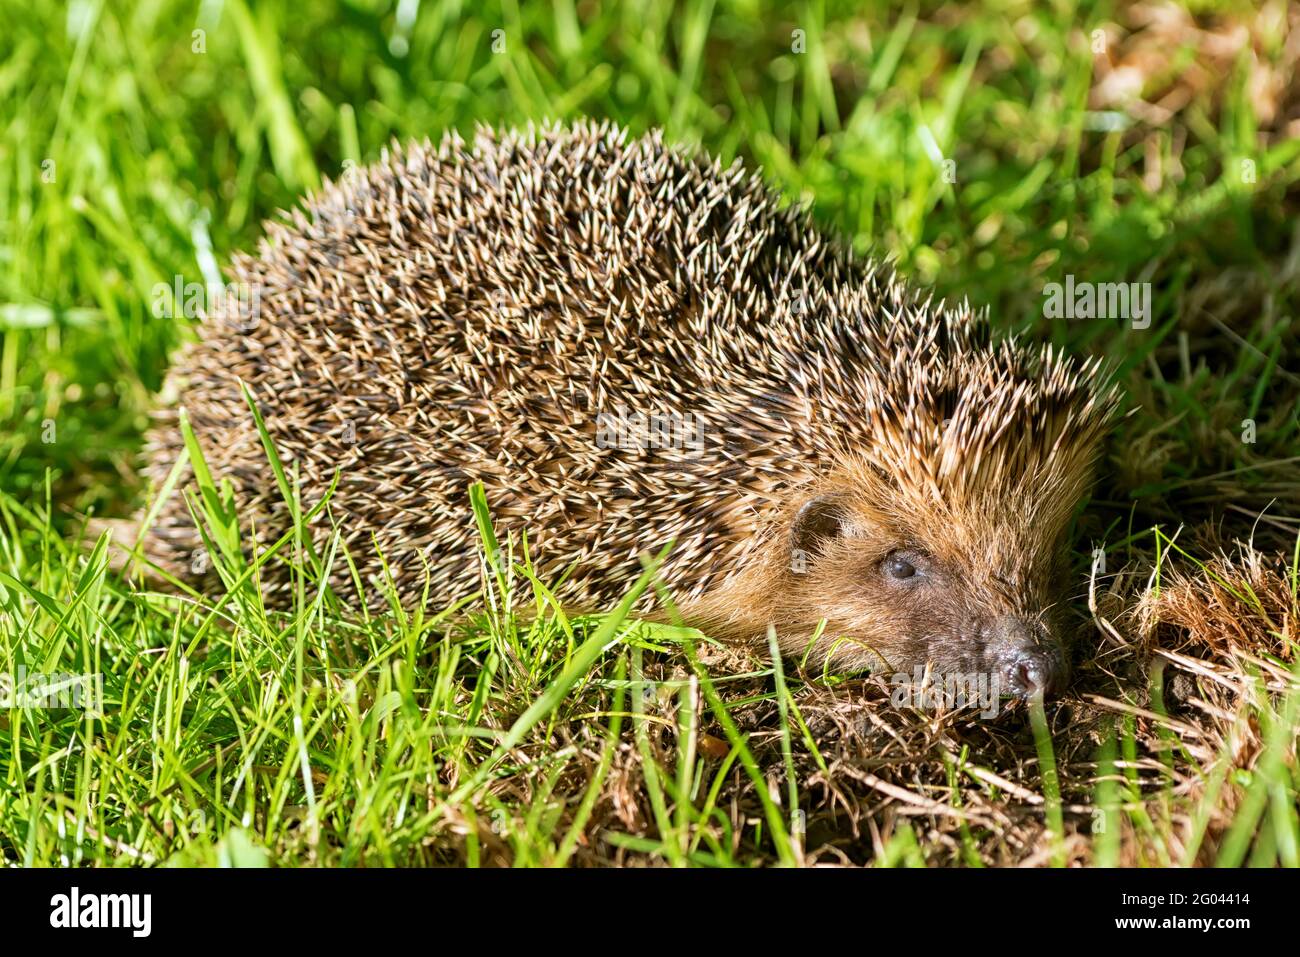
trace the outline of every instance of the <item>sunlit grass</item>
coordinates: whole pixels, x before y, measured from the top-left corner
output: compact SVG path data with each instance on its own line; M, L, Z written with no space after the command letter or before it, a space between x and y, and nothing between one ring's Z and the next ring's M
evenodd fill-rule
M805 863L814 777L832 773L805 715L809 694L842 681L767 660L735 671L706 663L707 636L630 617L632 596L655 585L651 568L610 615L571 620L533 569L526 540L497 541L486 496L467 497L462 518L481 538L482 591L403 606L380 581L374 607L345 609L322 583L357 560L329 528L328 500L306 501L268 443L268 467L294 521L283 538L252 555L237 506L202 468L202 435L187 443L199 479L189 498L224 587L218 595L124 582L109 560L135 543L86 538L86 514L126 515L151 500L136 478L136 453L172 350L190 334L189 321L154 316L155 286L218 280L233 251L254 248L262 220L396 140L592 114L744 161L862 252L891 256L922 287L989 307L997 327L1105 356L1117 370L1131 408L1077 534L1079 571L1100 542L1125 563L1207 565L1175 531L1227 502L1233 534L1270 534L1289 551L1292 606L1300 563L1295 524L1300 346L1294 326L1300 279L1284 265L1293 241L1300 143L1259 137L1243 65L1190 106L1179 125L1138 139L1098 128L1087 101L1094 65L1083 36L1115 15L1107 6L1013 3L985 12L849 3L462 4L424 1L409 24L386 5L270 2L29 4L0 0L0 668L103 675L105 699L97 712L0 709L0 858L17 864L567 864L635 860L714 867ZM1093 805L1081 812L1045 714L1027 738L1034 812L1050 826L1045 863L1065 862L1082 832L1093 863L1179 864L1199 859L1216 810L1231 798L1235 817L1212 854L1219 864L1297 864L1296 695L1257 689L1238 719L1266 748L1250 772L1228 750L1205 764L1196 796L1177 794L1172 762L1187 762L1175 734L1156 760L1127 715L1097 748ZM1070 273L1100 281L1153 281L1151 328L1043 318L1041 287ZM858 831L845 854L886 866L949 860L917 820L893 818L879 835ZM964 745L935 801L964 815L969 797L1014 801L984 757ZM962 816L954 855L967 865L990 863L991 830ZM289 607L268 606L258 576L267 561L295 569ZM1133 696L1166 720L1158 673ZM1267 614L1257 598L1224 581L1251 613ZM1227 303L1202 295L1227 270ZM1181 814L1194 822L1187 844L1172 823Z

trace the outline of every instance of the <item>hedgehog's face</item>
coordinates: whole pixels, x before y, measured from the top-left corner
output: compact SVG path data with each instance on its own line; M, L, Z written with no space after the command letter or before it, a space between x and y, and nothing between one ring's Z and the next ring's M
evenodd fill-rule
M868 667L910 679L925 669L1006 695L1026 696L1059 692L1068 678L1068 663L1056 614L1060 607L1059 528L1024 527L1023 516L952 516L939 527L921 527L920 518L894 508L885 513L863 505L864 499L846 494L829 494L809 499L796 513L789 532L791 586L806 620L828 619L823 648L832 667Z

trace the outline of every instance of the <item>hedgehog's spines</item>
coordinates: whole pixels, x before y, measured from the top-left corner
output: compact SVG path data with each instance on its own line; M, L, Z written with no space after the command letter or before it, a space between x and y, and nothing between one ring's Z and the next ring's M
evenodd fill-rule
M1094 359L1077 365L1052 349L991 340L988 311L911 293L888 260L866 261L816 229L807 208L782 202L755 172L665 144L659 130L635 139L614 123L545 124L507 133L476 128L469 144L453 129L438 141L390 145L370 167L350 169L268 228L257 258L235 257L234 274L260 291L260 313L215 316L175 367L195 421L211 424L201 441L266 536L287 519L233 378L249 380L283 459L299 468L307 497L324 492L337 467L345 467L332 507L364 575L379 570L368 536L373 531L402 589L419 589L427 556L435 586L456 594L478 583L464 495L470 481L484 480L498 521L529 526L550 568L586 565L573 584L579 601L616 599L637 554L678 538L674 561L680 595L697 595L745 556L789 498L848 465L888 479L901 496L952 507L1035 491L1029 508L1053 508L1046 490L1078 486L1116 401ZM704 430L702 447L620 448L597 440L607 419L668 412ZM179 495L166 506L158 541L175 556L198 543ZM154 475L163 478L182 446L172 424L161 421L150 439ZM597 556L631 558L631 565L602 570Z

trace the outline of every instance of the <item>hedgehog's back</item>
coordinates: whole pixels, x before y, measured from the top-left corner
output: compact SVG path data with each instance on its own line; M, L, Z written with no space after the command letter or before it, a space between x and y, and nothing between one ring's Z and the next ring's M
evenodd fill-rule
M418 590L428 561L435 590L474 588L478 569L466 488L481 479L499 524L527 530L549 569L581 561L575 595L603 601L624 588L638 552L678 539L676 566L690 569L684 588L700 590L755 528L778 489L816 470L817 443L792 427L805 413L792 388L788 361L812 309L825 307L837 282L866 275L845 253L820 240L803 213L783 209L757 179L664 147L658 134L630 141L615 126L583 124L525 134L479 134L471 149L456 137L395 152L327 187L287 222L271 225L257 257L237 258L234 275L243 293L205 322L200 340L179 357L173 379L215 474L233 482L246 532L254 522L263 543L282 535L288 516L237 382L249 384L282 459L298 470L307 506L316 503L340 471L330 510L362 570L377 569L376 544L403 588ZM181 495L168 501L152 541L152 554L176 570L201 568L205 560ZM163 412L150 440L150 471L161 480L182 450L173 413Z

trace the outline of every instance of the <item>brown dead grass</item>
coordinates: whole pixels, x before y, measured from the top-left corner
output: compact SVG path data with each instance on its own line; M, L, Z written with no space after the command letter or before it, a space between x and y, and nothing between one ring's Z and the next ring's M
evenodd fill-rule
M1187 115L1194 110L1209 110L1199 122L1216 121L1227 79L1239 74L1265 143L1300 136L1300 5L1276 0L1214 12L1192 12L1180 4L1165 0L1121 5L1114 22L1106 25L1104 50L1094 50L1095 81L1089 100L1093 109L1120 109L1147 127L1167 129L1198 120Z

